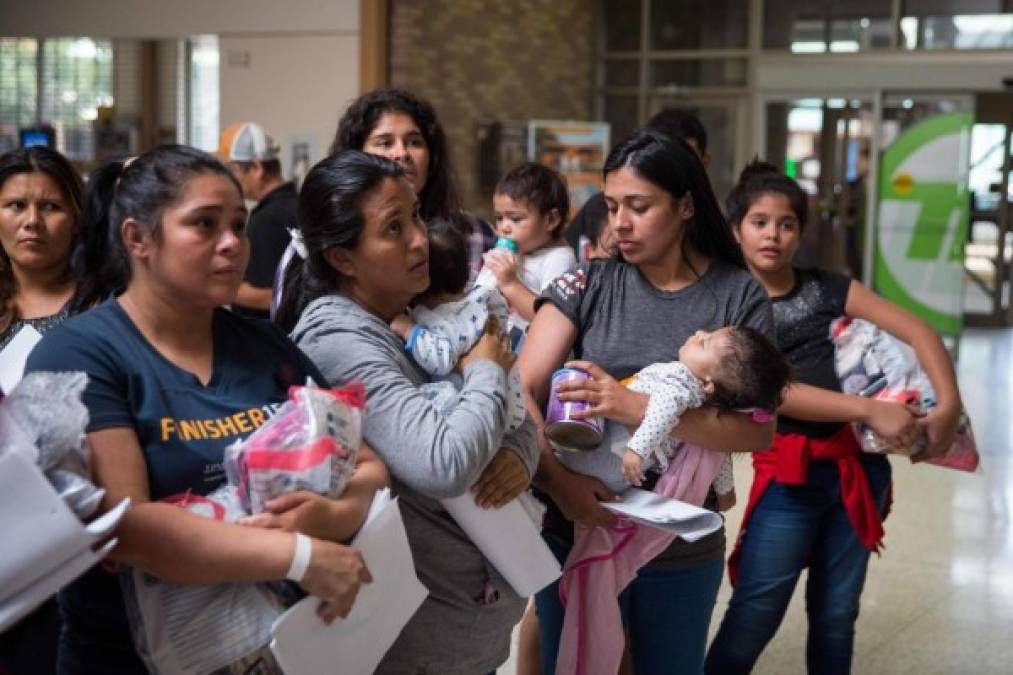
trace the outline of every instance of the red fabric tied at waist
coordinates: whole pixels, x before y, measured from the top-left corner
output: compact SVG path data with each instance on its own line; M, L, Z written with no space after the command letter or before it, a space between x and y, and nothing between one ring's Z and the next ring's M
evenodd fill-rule
M741 551L741 544L753 511L772 481L787 485L801 485L806 483L809 461L814 459L836 461L840 477L841 498L850 522L863 545L871 551L878 551L884 535L882 521L865 472L858 458L861 449L850 424L843 426L838 433L828 439L813 439L800 434L775 434L774 444L769 450L753 453L754 479L734 551L729 559L729 573L733 586L738 582L738 562Z

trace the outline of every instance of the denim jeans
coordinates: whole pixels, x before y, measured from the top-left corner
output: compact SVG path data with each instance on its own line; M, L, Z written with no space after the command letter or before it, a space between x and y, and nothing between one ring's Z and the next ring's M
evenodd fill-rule
M805 485L785 485L773 482L757 504L744 535L739 566L739 579L718 632L708 652L706 666L707 675L726 675L750 672L763 649L779 628L803 566L809 565L806 599L809 626L806 655L809 674L828 675L850 672L855 625L859 612L859 603L870 554L857 537L841 501L839 473L835 462L814 461L810 464ZM890 482L890 465L884 456L862 457L874 499L883 513Z
M719 559L686 569L641 568L633 582L618 596L623 620L630 634L630 646L634 672L638 675L698 675L702 673L708 629L723 571L723 560ZM558 581L539 592L535 599L541 637L542 672L547 675L554 673L564 612L559 600ZM545 533L546 542L563 563L571 544Z

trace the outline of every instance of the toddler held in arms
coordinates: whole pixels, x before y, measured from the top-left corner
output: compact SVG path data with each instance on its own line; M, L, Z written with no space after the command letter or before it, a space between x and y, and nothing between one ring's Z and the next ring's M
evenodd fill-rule
M441 411L447 411L455 406L462 376L455 371L461 358L470 351L482 335L490 321L496 324L499 331L505 332L508 324L508 310L506 301L497 289L478 285L466 290L468 282L467 243L457 228L447 221L437 220L428 226L430 287L415 299L409 314L399 315L391 324L392 329L406 341L406 350L422 370L442 380L420 387ZM511 363L504 369L508 371L507 405L507 432L514 431L522 425L526 416L518 371Z

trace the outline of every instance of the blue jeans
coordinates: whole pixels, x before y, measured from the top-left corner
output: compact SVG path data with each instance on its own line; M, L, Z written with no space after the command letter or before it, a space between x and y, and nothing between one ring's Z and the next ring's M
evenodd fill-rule
M723 560L719 559L689 569L658 569L650 567L641 568L633 581L619 596L621 614L630 634L630 646L634 672L638 675L697 675L702 673L708 629L723 571ZM559 602L558 581L539 592L535 598L541 638L542 672L547 675L554 673L565 609ZM546 542L562 563L570 549L569 543L545 533Z
M856 535L841 501L839 472L834 462L818 461L810 464L805 485L784 485L773 482L757 504L743 537L738 582L719 630L709 650L706 663L707 675L726 675L750 672L759 656L780 625L803 566L809 565L806 599L809 628L806 653L808 673L822 675L850 672L856 619L870 554ZM890 482L890 465L884 456L863 457L862 463L881 514L884 509Z

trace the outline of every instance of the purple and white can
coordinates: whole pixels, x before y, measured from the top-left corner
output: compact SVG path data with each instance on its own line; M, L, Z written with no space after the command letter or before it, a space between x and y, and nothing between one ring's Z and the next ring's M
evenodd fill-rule
M585 401L561 401L558 397L558 386L565 382L589 380L591 376L586 372L571 368L563 368L553 373L545 421L545 434L555 446L561 449L578 451L595 449L602 442L604 435L604 424L602 418L596 417L585 419L573 419L573 413L587 410L591 405Z

